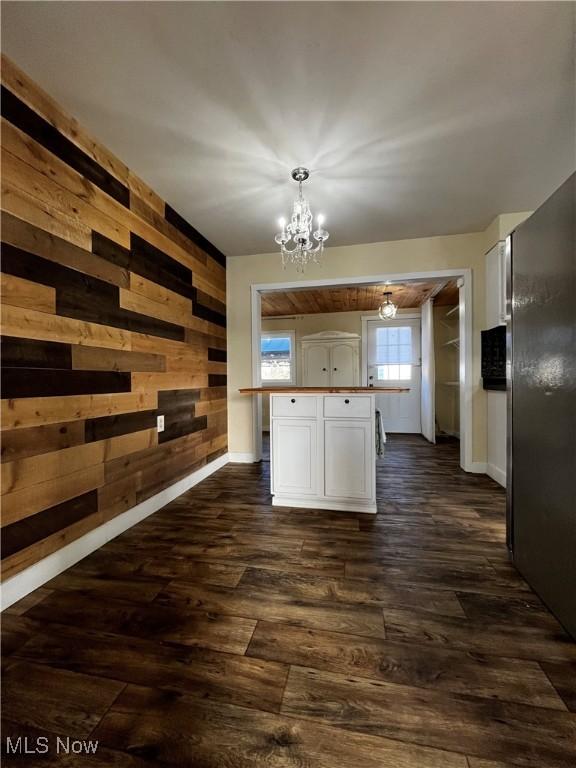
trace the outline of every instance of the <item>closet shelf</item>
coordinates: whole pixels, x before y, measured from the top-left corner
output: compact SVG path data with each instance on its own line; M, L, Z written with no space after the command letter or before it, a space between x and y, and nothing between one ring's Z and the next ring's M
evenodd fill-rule
M458 336L457 338L451 339L445 342L444 341L444 346L454 345L454 346L458 347L460 342L460 340Z
M459 310L459 305L456 305L446 313L444 317L448 317L455 313Z
M446 382L443 382L441 383L447 386L459 386L459 381L444 381Z

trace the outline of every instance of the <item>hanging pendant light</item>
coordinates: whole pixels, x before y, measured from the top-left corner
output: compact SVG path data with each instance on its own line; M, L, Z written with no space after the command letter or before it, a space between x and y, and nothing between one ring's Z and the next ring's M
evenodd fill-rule
M396 315L398 307L390 300L390 296L392 296L392 291L387 291L382 295L385 297L383 303L380 305L378 313L380 318L384 320L389 320L393 319Z
M317 229L312 232L313 226L313 218L309 203L303 194L302 185L309 177L310 171L302 166L292 170L292 179L298 183L298 197L294 202L292 216L289 223L283 218L279 222L281 230L275 237L275 242L280 246L283 269L290 263L294 264L298 272L304 272L307 264L311 262L320 264L325 242L329 236L328 230L323 229L324 218L321 214L317 216ZM286 247L291 239L293 244L292 248Z

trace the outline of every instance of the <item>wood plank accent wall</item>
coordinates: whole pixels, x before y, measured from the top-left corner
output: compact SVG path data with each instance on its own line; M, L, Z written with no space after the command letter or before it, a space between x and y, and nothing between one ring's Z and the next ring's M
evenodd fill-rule
M227 451L226 376L226 257L99 143L7 58L2 58L2 467L2 577L11 576L213 460ZM165 432L156 433L158 414L165 414Z

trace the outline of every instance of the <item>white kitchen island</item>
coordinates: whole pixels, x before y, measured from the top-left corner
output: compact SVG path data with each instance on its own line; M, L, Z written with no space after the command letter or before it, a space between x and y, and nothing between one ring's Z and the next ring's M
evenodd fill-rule
M335 394L305 392L294 390L270 396L271 432L271 489L274 505L280 506L376 513L375 450L375 395L367 392Z

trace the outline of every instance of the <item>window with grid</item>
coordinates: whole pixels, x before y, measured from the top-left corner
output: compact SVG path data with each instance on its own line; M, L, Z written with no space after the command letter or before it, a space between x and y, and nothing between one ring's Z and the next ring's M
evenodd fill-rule
M412 377L413 351L413 340L412 336L413 328L409 326L388 326L375 328L374 360L373 364L376 369L376 379L383 381L409 381Z

